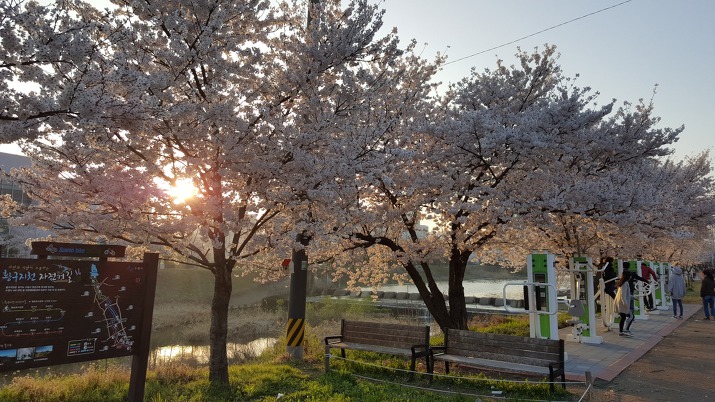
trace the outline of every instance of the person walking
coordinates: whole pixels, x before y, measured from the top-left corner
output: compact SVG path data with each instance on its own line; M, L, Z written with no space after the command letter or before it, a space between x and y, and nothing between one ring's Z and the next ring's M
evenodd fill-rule
M702 277L700 295L703 300L703 305L705 316L705 320L715 319L715 280L713 276L713 271L709 269L702 271Z
M643 282L647 282L644 278L638 275L634 272L630 270L630 262L623 262L623 271L622 276L619 282L622 281L627 282L630 293L628 301L629 301L630 314L626 323L625 327L624 332L630 334L630 328L635 319L635 284L636 280Z
M613 257L606 257L603 270L604 288L605 293L609 295L614 300L616 296L616 283L618 279L618 276L615 270L613 261Z
M679 266L672 267L669 283L669 292L673 306L673 318L679 319L683 319L683 305L682 300L686 291L685 279L684 279L682 270ZM679 315L678 312L678 307L679 309Z
M624 271L616 285L617 289L615 298L614 299L614 311L619 314L620 318L619 323L619 336L631 337L630 332L625 331L624 327L629 317L633 316L630 306L631 295L630 288L627 282L627 270Z
M654 302L654 298L653 294L655 290L655 286L658 280L657 276L653 269L647 264L641 262L641 276L645 279L646 283L650 284L648 293L644 299L644 303L647 311L653 311L655 308Z

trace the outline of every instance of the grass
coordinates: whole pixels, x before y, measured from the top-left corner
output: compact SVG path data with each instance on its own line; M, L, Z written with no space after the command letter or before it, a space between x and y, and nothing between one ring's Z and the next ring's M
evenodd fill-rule
M125 369L120 370L114 367L108 370L89 369L81 374L67 375L63 376L51 375L39 378L28 375L14 377L11 383L0 389L0 401L5 402L15 401L22 402L84 401L101 401L124 400L128 392L129 375Z
M230 387L216 387L209 384L207 369L184 366L173 366L148 373L144 400L153 402L244 401L286 401L420 401L429 402L452 401L473 401L476 395L488 395L496 389L518 398L543 398L548 387L542 384L522 385L515 386L476 375L458 379L440 380L438 385L429 385L426 377L409 382L405 373L382 368L364 367L352 362L338 362L330 373L324 373L312 364L297 364L285 362L261 362L230 367ZM43 402L64 401L69 402L124 401L128 390L128 374L125 369L113 367L104 371L90 370L81 375L47 377L40 381L27 377L16 377L11 384L0 389L0 402ZM411 387L400 385L408 383Z

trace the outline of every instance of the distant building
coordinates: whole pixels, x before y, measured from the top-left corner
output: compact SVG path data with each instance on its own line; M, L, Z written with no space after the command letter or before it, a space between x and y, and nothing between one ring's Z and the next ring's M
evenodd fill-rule
M21 250L21 245L27 239L21 239L15 238L12 228L9 225L7 219L0 217L0 244L2 247L2 257L13 256L18 256L26 254L25 250ZM9 179L3 175L0 175L0 195L10 195L14 201L24 204L31 204L30 198L23 190L19 184ZM0 152L0 171L4 173L8 173L14 168L29 166L31 163L30 158L24 156Z
M13 181L1 176L0 177L0 195L4 195L8 194L11 195L12 199L20 203L29 204L30 200L29 198L19 185ZM0 171L5 172L9 172L14 168L28 166L32 163L29 158L24 156L5 153L0 152Z

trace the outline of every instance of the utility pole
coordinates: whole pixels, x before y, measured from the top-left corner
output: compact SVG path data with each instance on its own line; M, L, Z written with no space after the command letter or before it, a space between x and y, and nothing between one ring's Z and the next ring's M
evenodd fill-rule
M299 249L293 249L292 254L292 270L291 275L287 330L286 333L286 351L292 360L302 360L304 356L304 349L303 345L305 322L306 300L307 294L308 260L307 254L304 248L310 243L310 237L303 233L296 234L295 242L303 246ZM307 17L307 29L311 28L313 17L311 13L319 4L321 0L310 0Z

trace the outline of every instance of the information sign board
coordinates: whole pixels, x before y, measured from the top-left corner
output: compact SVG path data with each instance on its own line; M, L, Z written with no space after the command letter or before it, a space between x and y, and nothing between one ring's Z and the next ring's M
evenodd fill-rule
M134 355L142 336L148 268L141 262L82 261L51 259L0 259L0 372L60 364Z

